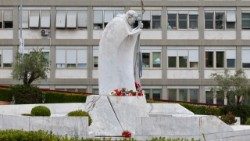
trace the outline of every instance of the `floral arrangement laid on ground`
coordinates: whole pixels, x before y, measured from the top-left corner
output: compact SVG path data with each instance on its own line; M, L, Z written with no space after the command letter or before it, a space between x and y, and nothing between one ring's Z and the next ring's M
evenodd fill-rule
M116 90L111 91L110 95L117 96L142 96L144 95L142 89L141 84L139 82L135 82L136 91L130 90L125 89L127 88L118 89L114 89Z
M132 134L130 131L126 130L122 132L122 137L127 138L131 138Z

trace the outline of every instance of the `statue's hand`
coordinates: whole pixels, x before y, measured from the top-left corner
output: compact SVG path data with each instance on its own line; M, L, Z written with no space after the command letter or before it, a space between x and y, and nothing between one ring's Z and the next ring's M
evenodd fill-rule
M141 30L143 27L143 23L141 22L139 22L138 26Z

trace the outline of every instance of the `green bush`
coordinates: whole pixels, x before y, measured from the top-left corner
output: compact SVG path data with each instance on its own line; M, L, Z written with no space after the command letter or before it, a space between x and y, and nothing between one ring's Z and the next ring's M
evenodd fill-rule
M0 89L0 101L11 101L12 100L12 96L10 90L6 89Z
M86 100L86 96L82 95L66 94L62 93L48 92L46 93L44 93L45 101L45 103L73 103L77 102L84 103Z
M15 103L18 104L27 104L38 103L42 103L43 96L42 95L42 91L37 87L29 85L15 85L10 88L10 93L14 96L15 100Z
M221 120L227 124L231 125L235 123L236 123L237 120L235 119L235 115L234 115L230 112L225 115L222 115L220 118Z
M224 106L221 110L222 114L224 115L230 112L236 116L236 117L240 117L241 119L241 124L244 124L246 121L248 117L249 119L250 115L250 106L244 105L240 105L236 106Z
M31 114L33 116L50 116L51 114L51 113L49 109L50 108L48 108L44 106L37 106L33 108L32 107Z
M180 105L182 105L183 106L194 113L194 114L205 115L211 115L220 116L221 114L221 109L217 107L209 106L203 106L190 104L184 103Z
M75 110L77 111L72 111L68 113L68 116L87 116L88 118L88 122L90 126L92 122L92 118L90 117L89 113L81 110Z
M245 123L245 125L250 125L250 119L249 117Z

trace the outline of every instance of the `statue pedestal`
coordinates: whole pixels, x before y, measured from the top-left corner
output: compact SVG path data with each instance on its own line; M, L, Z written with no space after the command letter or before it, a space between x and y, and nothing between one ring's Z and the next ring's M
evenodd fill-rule
M148 117L147 105L146 100L144 96L137 96L139 97L133 96L88 96L86 102L86 110L90 112L89 113L93 120L91 125L89 129L91 131L89 132L91 136L121 136L123 131L126 130L130 131L134 134L135 133L136 123L138 119L138 117Z

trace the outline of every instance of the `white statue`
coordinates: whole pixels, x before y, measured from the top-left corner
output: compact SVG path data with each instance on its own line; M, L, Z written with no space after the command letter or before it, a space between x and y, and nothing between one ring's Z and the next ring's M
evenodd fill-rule
M135 60L135 46L137 38L140 33L143 26L144 25L140 23L135 29L133 26L135 22L139 15L133 10L129 10L126 14L120 15L116 17L110 22L107 25L103 32L102 37L100 41L99 56L99 95L107 95L115 89L127 88L125 89L136 91L135 84L134 68Z

